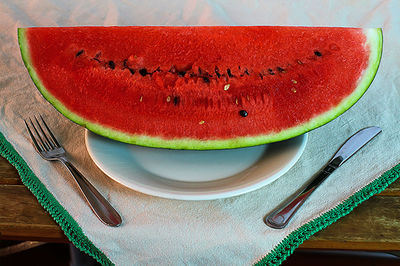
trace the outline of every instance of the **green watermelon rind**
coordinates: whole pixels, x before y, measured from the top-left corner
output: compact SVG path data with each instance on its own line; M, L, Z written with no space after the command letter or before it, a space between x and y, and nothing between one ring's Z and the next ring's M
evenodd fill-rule
M30 56L29 47L25 33L27 29L23 28L18 28L18 39L23 61L34 83L44 97L62 114L69 119L95 133L114 140L127 143L150 147L176 149L208 150L213 149L228 149L252 146L280 141L295 137L326 124L342 114L357 102L366 91L372 82L377 72L380 62L382 54L383 37L382 30L378 28L363 29L367 39L366 45L369 45L370 53L368 67L360 77L357 87L352 94L342 100L340 104L326 112L315 117L309 121L300 125L273 134L253 136L246 136L229 139L201 140L188 138L170 139L166 139L159 137L143 135L132 135L109 128L88 120L71 111L50 93L44 86L34 68Z

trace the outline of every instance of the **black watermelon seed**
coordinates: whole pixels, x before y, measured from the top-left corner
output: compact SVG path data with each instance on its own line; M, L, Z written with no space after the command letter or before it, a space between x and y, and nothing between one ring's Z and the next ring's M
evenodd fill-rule
M128 67L127 63L128 59L124 59L123 62L123 66L124 70L126 68L128 68Z
M314 51L314 53L315 55L320 57L321 56L322 56L321 52L320 52L318 50Z
M171 73L175 73L176 71L175 67L173 64L170 69L167 71Z
M245 68L244 74L249 75L250 75L247 68L246 70Z
M275 74L272 69L268 69L269 74L271 75L275 75Z
M259 75L260 77L263 81L263 76L260 72Z
M146 74L148 74L147 70L145 69L147 68L143 68L139 70L139 72L142 76L146 76Z
M96 58L91 58L94 60L100 63L100 60L99 59L95 57Z
M76 57L81 56L79 55L83 54L84 50L81 50L76 53Z
M220 75L219 70L217 66L215 68L215 72L218 78L222 77L221 76L221 73Z
M230 69L228 67L227 72L227 73L229 77L233 77L233 76Z
M211 80L207 77L202 77L204 82L207 83L211 82L209 81Z
M183 77L185 76L186 72L184 71L179 71L178 74L178 76Z
M115 65L114 61L109 61L108 64L111 69L115 69Z
M176 95L173 99L173 102L175 106L179 104L180 100L181 99L177 96Z
M247 111L243 110L240 110L239 113L242 117L247 117L248 115Z
M277 67L277 70L282 73L283 72L285 71L283 68L279 67Z
M135 70L131 68L128 67L129 70L132 75L135 74Z

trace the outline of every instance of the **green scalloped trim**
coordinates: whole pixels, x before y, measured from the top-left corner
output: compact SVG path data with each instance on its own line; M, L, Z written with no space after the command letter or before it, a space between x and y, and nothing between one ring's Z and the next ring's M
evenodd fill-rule
M288 256L292 254L295 249L312 235L325 228L351 212L354 208L372 196L383 191L388 186L400 176L400 164L387 171L379 177L334 208L315 219L304 225L291 233L278 245L268 254L254 265L280 265Z
M32 192L39 202L58 224L72 243L82 251L90 255L100 263L104 265L114 265L106 256L103 252L98 249L84 234L82 230L78 224L46 188L31 170L23 159L13 147L0 132L0 155L7 159L17 170L24 185ZM280 265L288 256L292 254L297 247L314 234L330 225L351 212L357 206L375 194L380 193L400 176L400 164L389 170L343 202L334 208L299 228L290 234L268 254L254 265Z
M61 228L69 240L82 251L90 255L100 263L103 265L114 265L105 255L102 251L101 251L86 237L78 224L46 188L32 171L24 160L13 147L5 138L3 134L0 131L0 155L9 161L17 170L24 185L31 191L38 201L43 207L52 217Z

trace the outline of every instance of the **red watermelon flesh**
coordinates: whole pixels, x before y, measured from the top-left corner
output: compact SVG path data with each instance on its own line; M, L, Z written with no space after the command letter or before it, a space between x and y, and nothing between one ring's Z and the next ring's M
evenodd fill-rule
M234 27L185 27L148 26L144 27L100 27L34 28L19 29L19 41L24 61L35 83L43 95L65 116L99 134L125 142L148 146L181 149L214 149L242 147L282 140L301 134L328 122L342 113L357 101L369 86L378 68L382 46L382 35L379 29L252 26Z

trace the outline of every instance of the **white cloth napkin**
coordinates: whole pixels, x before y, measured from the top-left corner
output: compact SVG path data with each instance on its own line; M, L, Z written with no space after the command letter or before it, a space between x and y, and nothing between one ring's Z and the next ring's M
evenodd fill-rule
M400 96L400 16L400 2L396 0L388 1L317 1L306 0L290 1L213 1L209 0L167 1L20 1L4 0L0 4L0 130L4 137L1 145L2 155L13 161L21 171L21 176L40 201L63 227L73 243L105 264L112 262L118 265L146 264L151 265L239 265L255 263L263 258L265 263L278 263L312 233L324 227L346 213L341 205L337 214L327 213L400 162L399 108ZM111 180L94 165L85 149L83 128L67 120L45 101L33 84L22 62L17 41L17 27L40 26L73 26L77 25L295 25L328 26L381 27L384 33L384 53L377 76L368 91L351 109L330 123L311 132L307 146L300 159L292 169L273 183L256 191L232 198L208 201L187 201L171 200L150 196L133 191ZM118 228L105 227L93 214L81 195L69 174L58 164L43 161L34 151L21 120L38 113L45 116L77 166L120 212L125 222ZM318 171L349 136L360 129L372 125L381 126L383 132L339 169L316 190L285 230L273 230L264 224L263 217L306 182ZM7 143L12 145L29 167L43 186L33 186L27 180L33 178L14 155ZM381 179L383 187L397 176L393 174L391 178ZM57 201L66 211L57 214ZM368 198L367 194L355 199L356 203ZM292 233L301 227L305 234ZM316 219L324 214L327 222ZM346 206L350 209L355 205L347 202ZM373 185L372 190L371 194L376 192ZM290 251L282 251L286 246ZM46 188L51 195L45 193Z

